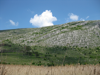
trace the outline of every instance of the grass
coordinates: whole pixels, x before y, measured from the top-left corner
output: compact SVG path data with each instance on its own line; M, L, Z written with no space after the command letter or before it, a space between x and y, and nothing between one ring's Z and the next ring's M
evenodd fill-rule
M81 48L77 46L71 47L73 46L55 46L51 47L39 46L28 46L16 44L11 43L9 40L6 40L6 42L3 42L2 46L1 46L4 52L2 53L1 54L0 59L2 60L3 64L20 64L18 65L23 64L21 65L26 64L41 65L51 66L56 65L54 66L58 65L62 65L62 61L63 61L63 65L68 64L78 64L76 63L85 64L100 64L100 47L91 48L83 47Z
M4 75L100 75L100 65L80 65L76 64L78 65L72 65L58 66L52 67L54 66L50 67L45 66L47 67L42 66L38 66L26 65L0 65L0 69L1 67L0 72L2 71L4 66L5 66L5 74L1 74Z
M52 62L52 60L54 64L57 65L62 65L63 57L64 59L64 64L78 64L76 63L85 64L99 64L100 62L100 54L99 54L100 52L95 52L97 54L92 53L93 50L90 51L90 55L87 51L87 53L84 51L83 50L79 51L75 50L77 51L73 50L69 49L70 50L62 51L62 52L59 50L55 52L54 53L55 48L54 50L52 49L49 50L48 48L46 54L44 49L44 51L37 50L34 52L36 52L40 55L38 56L34 55L36 54L28 55L23 54L25 55L22 54L24 53L2 53L2 57L1 55L0 58L2 61L3 62L13 64L32 64L34 61L35 65L38 65L39 61L41 61L41 65L47 65L47 64Z

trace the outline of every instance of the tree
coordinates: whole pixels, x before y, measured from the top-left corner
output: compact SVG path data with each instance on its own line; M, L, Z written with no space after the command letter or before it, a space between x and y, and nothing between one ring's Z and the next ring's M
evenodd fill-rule
M23 52L27 55L32 55L33 53L33 52L30 46L24 46L24 50L25 49Z

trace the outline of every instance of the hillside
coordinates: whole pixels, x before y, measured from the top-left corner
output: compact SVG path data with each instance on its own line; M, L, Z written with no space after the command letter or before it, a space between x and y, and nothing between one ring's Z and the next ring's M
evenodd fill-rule
M12 41L14 43L18 43L27 45L32 46L36 45L40 46L38 45L43 46L52 46L56 45L61 46L67 46L65 45L76 46L83 47L87 46L91 47L96 46L100 46L100 20L95 20L97 21L82 21L74 22L66 23L61 25L57 25L46 27L38 28L34 28L20 29L8 30L4 30L0 31L0 41L2 41L8 39Z
M3 63L16 64L25 64L42 65L49 65L47 66L53 65L70 64L78 64L76 63L85 64L100 64L100 20L97 20L93 21L80 21L67 23L60 25L56 25L47 27L37 28L17 29L9 30L0 30L0 52L2 53L0 58Z

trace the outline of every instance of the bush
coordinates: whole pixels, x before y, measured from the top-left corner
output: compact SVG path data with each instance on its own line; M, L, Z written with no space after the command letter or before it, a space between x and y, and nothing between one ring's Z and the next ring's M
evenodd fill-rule
M65 66L65 64L62 65Z
M43 59L46 60L46 58Z
M36 64L34 63L33 61L32 65Z
M47 66L54 66L53 60L51 63L47 63Z
M9 64L11 63L6 63Z
M47 63L47 66L52 66L52 64L51 63Z
M44 56L47 57L47 55Z
M39 55L39 53L38 52L34 52L34 53L36 56L37 58Z
M56 54L55 57L57 57Z
M32 51L28 51L24 54L28 55L32 55L33 54Z
M27 51L31 50L31 47L30 46L26 46L26 50L29 50Z
M2 64L8 64L6 62L2 62Z
M39 63L38 62L38 66L41 66L43 64Z
M40 60L38 63L38 66L41 66L42 64Z
M24 65L26 65L26 63L21 64Z

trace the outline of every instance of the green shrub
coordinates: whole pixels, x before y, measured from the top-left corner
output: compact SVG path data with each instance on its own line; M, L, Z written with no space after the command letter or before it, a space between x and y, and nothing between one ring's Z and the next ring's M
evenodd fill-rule
M36 64L34 63L33 61L32 65Z
M65 66L65 64L62 65Z
M47 66L52 66L52 63L47 63Z
M33 52L36 56L37 58L39 55L39 53L37 52Z
M25 63L21 64L24 65L28 65Z
M38 66L41 66L42 64L40 60L38 63Z
M6 62L2 62L2 64L8 64Z
M47 55L44 56L47 57Z
M43 64L39 63L38 62L38 66L41 66Z
M11 63L6 63L9 64Z
M46 60L46 58L43 59Z
M57 57L56 54L55 57Z
M54 66L53 60L51 63L47 63L47 66Z

